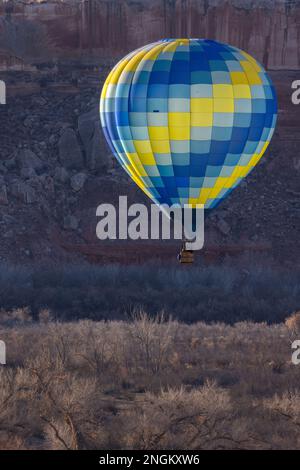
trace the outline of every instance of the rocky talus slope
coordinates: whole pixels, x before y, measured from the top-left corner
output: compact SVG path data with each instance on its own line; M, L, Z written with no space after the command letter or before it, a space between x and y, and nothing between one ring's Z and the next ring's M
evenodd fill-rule
M145 197L116 162L106 144L99 124L98 105L101 84L109 69L103 66L101 70L81 69L74 79L74 71L19 73L11 72L4 74L8 87L7 105L0 107L1 146L0 153L0 216L1 236L0 255L2 260L24 261L45 259L71 258L84 256L99 261L114 260L115 244L102 245L96 238L96 207L103 202L117 202L119 195L129 195L129 202L147 201ZM229 251L243 253L244 247L251 246L259 259L263 254L285 264L293 264L299 255L297 247L299 228L299 175L300 171L298 117L300 109L291 103L289 83L296 77L294 72L273 72L272 75L279 95L280 111L278 127L270 148L258 166L245 181L211 216L206 223L206 248L219 247L222 253ZM139 249L128 244L118 249L122 260L129 261L134 253L139 252L140 260L146 260L155 253L161 255L170 248L170 256L177 254L172 244L153 242L153 246Z

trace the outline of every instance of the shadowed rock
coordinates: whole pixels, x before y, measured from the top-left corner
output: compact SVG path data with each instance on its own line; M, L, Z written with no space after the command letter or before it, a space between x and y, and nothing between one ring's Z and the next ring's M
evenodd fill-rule
M44 164L40 158L34 153L31 150L27 149L21 149L17 154L16 160L18 165L21 170L30 169L35 171L33 172L38 172L43 170L44 166Z
M78 173L71 178L71 186L73 190L77 192L83 189L84 185L86 181L87 177L84 173Z
M8 204L7 192L6 185L2 176L0 179L0 205L4 205Z
M59 157L61 164L65 167L69 169L81 169L84 165L84 161L83 157L77 138L76 134L73 129L69 128L64 131L61 137L58 144L59 150Z
M111 159L108 154L107 148L104 142L103 134L100 130L100 123L98 107L94 107L91 111L80 116L78 120L78 129L85 150L87 166L90 170L99 170L106 171L111 165Z

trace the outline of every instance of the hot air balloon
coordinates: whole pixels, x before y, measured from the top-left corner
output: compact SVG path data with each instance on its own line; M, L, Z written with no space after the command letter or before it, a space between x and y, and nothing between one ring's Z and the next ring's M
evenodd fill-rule
M269 144L275 128L277 116L277 102L275 90L269 77L261 65L247 53L235 47L212 40L200 39L165 39L145 46L130 53L113 68L103 86L100 103L100 117L105 136L116 158L134 181L156 204L181 205L189 204L193 207L201 203L206 211L214 208L243 180L259 161Z

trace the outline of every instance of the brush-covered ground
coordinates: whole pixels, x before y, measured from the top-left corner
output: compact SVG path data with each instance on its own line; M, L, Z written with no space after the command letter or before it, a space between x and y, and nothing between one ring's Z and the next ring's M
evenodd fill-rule
M222 322L231 324L242 321L279 323L300 308L300 269L295 265L293 270L282 269L249 260L242 259L213 265L187 266L154 263L146 265L112 265L102 266L85 263L23 266L0 265L0 319L8 321L13 318L11 310L27 307L34 320L38 319L40 309L49 308L54 319L60 321L72 321L81 319L100 320L128 320L137 308L145 310L149 315L155 315L163 311L178 321L190 323L200 321L209 322Z
M242 322L231 325L198 323L184 324L161 315L152 317L141 311L136 313L128 321L100 321L82 320L62 323L52 319L52 313L45 309L39 312L39 321L32 321L28 308L11 311L9 318L3 314L0 335L7 347L7 364L0 367L0 449L253 449L300 449L300 367L292 363L292 342L300 336L300 314L294 314L285 323L275 324Z

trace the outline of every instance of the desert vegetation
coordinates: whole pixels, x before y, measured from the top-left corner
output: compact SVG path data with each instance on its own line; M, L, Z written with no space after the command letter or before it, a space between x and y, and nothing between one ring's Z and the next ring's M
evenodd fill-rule
M163 310L177 320L190 323L200 321L233 323L244 321L275 323L281 322L294 311L299 310L300 300L300 271L296 269L290 271L263 267L245 260L239 264L235 261L235 265L229 262L222 265L214 265L183 268L177 265L170 266L153 264L137 266L100 266L85 264L35 266L34 268L23 266L2 265L0 271L1 317L10 318L12 310L28 307L34 319L37 319L40 311L46 308L50 309L55 319L61 321L72 321L76 319L107 320L127 320L136 308L142 309L152 316Z
M206 324L202 322L186 324L173 320L164 313L152 317L141 310L137 311L126 321L94 321L60 322L53 320L53 313L46 309L41 310L34 321L29 310L20 308L1 318L0 338L5 341L7 349L7 364L0 367L0 449L259 449L300 449L300 410L299 367L291 362L291 342L300 336L300 313L296 313L284 323L276 324L241 322L231 325L222 323Z

